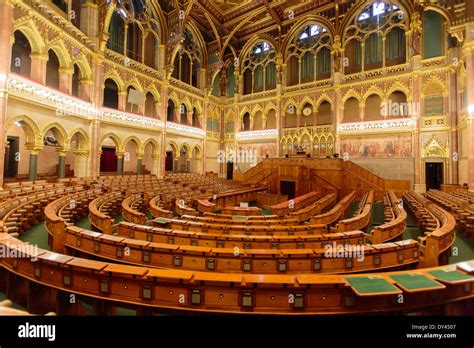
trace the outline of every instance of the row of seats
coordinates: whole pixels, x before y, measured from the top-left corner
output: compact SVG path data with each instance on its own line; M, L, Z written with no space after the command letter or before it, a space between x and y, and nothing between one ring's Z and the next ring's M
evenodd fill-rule
M299 196L295 198L272 206L271 207L272 214L279 216L283 216L297 211L306 207L310 205L322 197L322 192L318 191L313 191L306 194Z
M58 198L50 202L44 209L45 228L48 231L50 244L53 250L61 250L62 253L64 249L63 240L65 236L65 232L66 226L71 226L74 222L87 215L89 210L89 203L97 197L101 197L104 192L101 188L97 188L93 189L80 191L64 196Z
M356 193L355 191L351 191L351 192L340 200L337 204L333 206L334 207L325 213L314 216L310 219L311 224L318 224L327 225L327 226L331 225L339 220L342 215L343 217L355 199Z
M377 313L409 310L415 308L422 308L473 297L474 291L474 262L421 270L386 273L375 273L351 275L289 274L268 275L241 273L230 274L130 266L107 262L90 260L59 254L42 249L26 250L26 258L0 258L1 269L25 279L33 279L47 288L58 289L66 293L86 296L106 303L119 302L142 308L169 309L200 312L273 314L324 314ZM0 244L9 250L19 250L24 243L7 235L0 235ZM429 287L419 289L415 286L407 288L405 278L415 275L422 280L431 279ZM401 295L406 300L400 303L396 301ZM435 291L437 296L430 296Z
M105 233L110 234L112 233L114 222L114 217L120 212L120 208L125 195L124 191L113 191L106 194L100 196L90 201L89 206L89 220L92 226Z
M341 232L362 229L366 228L371 222L371 216L374 193L372 190L364 195L360 202L358 207L351 218L339 220L336 225L336 230Z
M426 197L440 205L445 208L454 215L458 224L459 229L465 236L471 240L474 240L474 206L468 198L461 197L436 190L430 190L426 195Z
M345 273L405 267L417 263L419 258L419 243L413 240L377 245L340 246L335 248L313 249L252 249L216 248L158 243L107 235L90 231L74 226L68 226L65 244L68 248L87 254L106 259L138 265L144 265L160 268L171 268L206 271L214 271L226 273L235 272L248 272L264 274L281 273L311 273L315 272L330 273Z
M142 196L142 194L135 194L127 197L123 200L121 205L122 207L122 215L125 220L131 222L139 224L146 224L147 220L146 211L146 205Z
M290 212L288 216L291 219L296 219L300 222L309 221L314 215L319 215L327 210L331 206L335 204L337 199L337 193L329 193L321 198L315 202L304 208L294 212Z
M204 247L221 248L258 249L302 249L306 248L319 249L324 248L327 244L342 245L361 245L365 244L364 232L360 231L340 232L316 235L292 236L275 236L257 235L251 236L235 234L233 235L227 235L205 232L196 232L177 230L167 228L155 227L139 224L135 224L127 222L119 222L117 235L122 237L141 240L145 240L150 242L163 243L177 245L187 245Z
M406 228L407 213L403 207L402 201L398 199L393 190L387 192L383 195L384 209L384 224L374 227L371 232L370 236L373 243L382 243L395 240L402 238Z
M423 267L430 267L447 264L451 253L451 247L454 242L456 229L456 221L453 215L432 202L413 191L408 191L403 195L403 199L418 221L419 227L424 233L424 237L419 237L420 243L420 265Z

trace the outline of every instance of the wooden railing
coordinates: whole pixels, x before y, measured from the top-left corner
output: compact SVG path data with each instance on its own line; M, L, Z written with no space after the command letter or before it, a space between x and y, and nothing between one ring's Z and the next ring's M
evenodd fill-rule
M124 193L121 191L113 191L113 192L106 194L100 196L93 200L89 204L89 220L92 226L96 228L106 234L112 234L112 231L114 223L114 216L118 213L121 203L124 198Z
M212 271L230 273L234 272L263 273L269 274L286 273L312 273L316 271L322 273L346 273L368 271L375 269L383 269L398 268L418 262L418 241L405 241L401 244L394 243L393 248L388 248L384 245L363 245L357 246L357 250L344 258L337 257L337 247L333 250L334 256L328 255L328 248L320 249L244 249L239 251L237 257L235 248L206 248L194 246L178 245L173 245L143 241L107 235L103 238L98 234L73 226L67 227L66 247L101 258L126 263L151 267L180 269L202 271Z
M39 313L53 310L59 314L72 314L69 306L61 306L57 291L83 296L95 301L96 309L107 308L109 304L121 303L136 309L147 309L149 314L155 313L152 309L181 311L258 314L343 314L356 313L407 312L474 298L474 277L467 276L474 271L474 261L434 268L416 270L419 276L431 279L437 287L436 296L429 296L433 290L408 291L396 281L398 276L413 273L413 270L388 273L376 273L348 275L307 274L303 275L287 274L251 274L237 273L233 274L139 267L85 259L59 254L42 249L25 248L24 243L6 234L0 234L0 244L7 255L24 249L25 257L5 257L0 259L0 276L6 280L7 297L12 298L19 280L41 285L35 293L29 292L23 303L29 302L42 295L53 300L47 304L39 303L34 308ZM371 293L371 302L365 297L352 282L353 277L367 280L367 285L385 280L389 290ZM445 282L439 272L455 272L466 278L463 282ZM394 304L393 295L405 295L412 300ZM268 302L271 295L282 300ZM331 294L322 305L319 299ZM296 298L292 304L287 298ZM99 310L97 314L107 313Z
M371 222L371 214L374 195L374 191L370 191L369 193L365 195L363 200L360 203L359 210L356 215L350 218L341 220L336 224L336 230L342 232L347 231L358 230L366 228Z
M339 220L341 216L343 216L353 202L356 195L354 190L352 192L339 201L331 210L322 214L311 217L311 224L315 224L330 225L334 223Z
M400 200L398 199L393 191L388 191L386 196L388 205L393 217L390 221L381 225L374 227L371 232L372 238L372 243L382 243L394 240L400 239L403 235L406 228L406 224L407 214L404 208L399 204Z
M147 220L147 215L143 212L145 205L141 194L134 194L124 199L121 204L122 210L122 215L126 221L127 221L139 224L146 224Z
M251 236L243 234L227 234L208 232L202 232L188 231L158 227L153 227L125 222L120 222L117 234L123 237L153 242L180 245L186 245L206 247L221 248L258 249L300 249L305 248L322 249L326 244L365 245L364 233L360 231L341 232L306 235L284 235L280 236L264 235L257 235Z

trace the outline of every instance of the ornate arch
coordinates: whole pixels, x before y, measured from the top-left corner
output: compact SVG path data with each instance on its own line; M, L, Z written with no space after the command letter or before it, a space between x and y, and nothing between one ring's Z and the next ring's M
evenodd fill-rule
M145 150L148 144L151 144L152 148L152 155L159 155L159 144L156 140L152 138L148 138L143 144L141 149L144 154L145 152Z
M112 80L117 84L119 94L120 93L122 93L126 91L125 83L115 69L104 74L104 80L103 89L105 86L105 82L107 79L111 79Z
M55 53L58 58L59 62L61 68L72 68L72 60L64 43L60 38L59 35L57 38L49 43L48 44L46 50L48 53L50 49L51 50Z
M102 136L100 141L99 146L103 146L102 145L107 138L110 138L114 143L116 147L116 152L122 152L123 150L123 144L119 136L112 132L110 132Z
M44 127L41 133L43 138L45 137L48 131L52 131L54 135L58 140L61 147L66 148L68 148L70 143L70 139L67 132L61 124L57 122L54 122L49 124Z
M18 115L8 119L5 125L5 137L4 142L7 138L8 130L17 122L21 126L24 132L26 137L25 146L28 148L37 148L43 146L42 138L40 129L33 119L28 116L24 115Z
M34 21L30 18L24 17L13 22L13 33L18 30L23 33L24 36L28 39L32 52L32 53L36 53L43 54L46 52L46 45L41 34L37 28Z
M137 153L143 148L143 144L142 143L138 137L134 135L132 135L128 137L123 141L123 149L125 149L127 145L130 141L134 142L136 147L136 151Z
M89 150L90 148L90 139L86 131L80 127L73 129L69 134L69 136L70 142L77 133L79 135L78 140L79 138L78 146L78 150Z

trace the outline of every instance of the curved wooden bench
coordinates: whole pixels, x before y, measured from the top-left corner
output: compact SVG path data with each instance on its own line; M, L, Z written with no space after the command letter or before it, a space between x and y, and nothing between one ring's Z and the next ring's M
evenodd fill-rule
M174 216L172 211L165 209L160 205L162 205L160 195L155 196L157 197L152 198L149 202L149 207L151 214L154 218L160 218L172 219Z
M89 190L81 191L65 196L59 198L49 203L44 209L45 227L48 232L50 244L53 250L57 250L63 252L64 248L63 240L65 236L65 227L71 224L71 219L73 216L63 215L65 212L64 207L68 207L76 212L74 217L79 218L77 212L80 212L83 216L87 216L87 208L91 200L103 193L102 188Z
M326 233L328 227L324 224L291 225L245 225L218 223L206 223L195 221L187 221L175 218L167 221L168 228L179 230L201 232L209 232L223 234L233 234L256 235L305 235Z
M355 213L353 217L351 218L340 220L336 225L336 230L341 232L355 230L363 229L370 225L371 221L372 204L373 204L374 193L375 192L371 191L365 195L363 199L360 203L359 208Z
M454 216L442 208L416 193L411 191L404 194L404 199L415 213L416 218L421 222L421 226L428 226L430 229L425 232L425 236L420 238L420 252L421 256L420 261L423 267L428 267L442 265L448 263L451 252L451 247L455 240L456 222Z
M273 215L282 216L297 211L304 208L308 206L316 201L321 198L323 192L317 191L313 191L306 194L296 197L293 199L271 206L271 210Z
M356 191L352 191L352 192L339 201L333 208L326 212L322 214L314 216L310 219L311 224L319 224L330 225L337 221L340 217L344 215L346 211L347 211L354 200L356 195Z
M189 202L187 202L187 200L180 198L175 200L175 210L177 214L182 215L196 216L200 213L191 207L188 206Z
M403 234L405 232L406 226L407 213L403 207L399 206L399 200L393 191L389 191L386 195L387 202L390 213L392 219L386 223L375 227L373 229L371 232L372 238L372 243L382 243L399 239Z
M290 218L294 218L301 222L309 220L312 216L318 215L327 210L327 208L335 203L337 199L337 193L329 193L315 202L308 206L304 208L294 212L290 212L288 216Z
M115 264L63 255L41 249L33 250L26 249L26 257L14 258L8 257L0 259L0 272L8 274L6 287L13 290L20 279L43 285L36 293L29 296L45 296L52 299L60 291L85 296L99 302L97 308L106 308L107 303L122 303L139 309L150 308L146 313L153 314L153 308L183 311L255 314L327 314L374 313L418 310L461 300L474 298L474 279L467 272L474 272L474 261L441 267L417 270L416 275L433 280L434 287L412 291L404 287L400 276L413 274L413 271L405 271L351 275L287 274L227 274L179 270L157 269ZM0 235L0 243L8 250L16 250L22 247L22 242L7 235ZM355 280L363 281L364 286L382 282L387 288L381 291L375 289L370 292L362 292ZM443 276L446 272L455 273L460 280L450 281ZM400 303L395 301L399 294L411 300ZM69 306L58 306L54 309L58 314ZM435 289L437 297L428 295ZM373 306L375 300L378 306Z
M117 214L122 201L124 199L124 195L122 191L114 191L109 193L102 195L96 198L89 203L89 220L92 226L103 232L111 235L114 223L114 219L109 215L115 215Z
M150 242L218 248L234 248L236 247L244 249L297 249L310 248L317 249L324 248L326 244L349 245L361 245L365 244L365 234L361 231L354 231L339 233L333 233L317 235L293 236L284 235L280 236L271 236L259 235L255 236L237 235L227 235L212 233L194 232L169 229L136 224L125 222L120 222L117 235L127 238L150 241Z
M157 243L108 235L90 231L74 226L69 226L67 230L65 244L68 248L97 257L137 265L145 265L158 268L170 268L229 273L234 272L267 273L345 273L366 271L381 269L399 268L417 263L419 259L419 242L412 240L408 240L398 243L389 243L378 245L365 245L353 246L354 250L353 254L348 254L348 247L338 246L321 249L257 249L213 248Z
M266 191L266 188L247 188L223 192L214 195L207 200L203 199L198 201L198 210L201 212L213 212L219 210L223 207L228 206L236 206L240 205L240 202L248 202L257 200L257 193L260 192ZM208 201L212 198L212 202Z
M287 218L285 217L278 219L278 217L274 215L248 216L239 216L237 217L228 215L216 214L206 214L203 216L199 216L181 215L179 219L190 221L194 221L206 223L218 223L245 225L297 225L299 221L297 219Z
M141 194L136 194L128 197L123 200L121 204L122 210L122 215L126 221L127 221L139 224L146 224L147 220L146 214L144 213L145 207L144 201Z

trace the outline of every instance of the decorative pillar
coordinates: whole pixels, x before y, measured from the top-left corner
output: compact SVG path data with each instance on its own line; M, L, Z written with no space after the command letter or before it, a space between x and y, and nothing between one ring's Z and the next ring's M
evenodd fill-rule
M160 117L159 113L161 105L160 102L154 102L153 117L158 119L162 119L163 121L163 119L164 118Z
M88 176L87 169L87 162L89 154L89 152L88 151L80 150L74 150L74 157L75 155L74 162L74 175L79 178L86 177Z
M119 175L123 175L124 169L124 153L122 152L118 152L116 153L117 159L117 174Z
M297 128L301 127L301 111L299 109L295 112L297 113L296 116L296 121L297 125L296 123Z
M81 80L79 81L78 92L78 98L79 98L87 102L91 101L92 97L93 89L93 81L91 80Z
M65 172L66 152L61 150L58 155L59 155L59 160L58 171L57 176L58 174L58 178L65 178Z
M137 175L142 175L142 166L143 158L144 154L142 153L137 153Z
M157 153L152 155L152 160L153 158L151 172L152 175L156 175L157 177L161 178L162 176L160 168L160 159L161 157L159 153Z
M36 180L37 176L37 165L39 149L32 149L30 150L29 165L29 180L32 181Z
M126 110L127 103L126 96L127 98L127 93L126 91L122 91L118 93L118 110L125 112Z
M468 48L465 49L466 53L466 80L467 102L467 153L468 161L467 165L468 171L468 180L469 190L474 191L474 38L469 44Z
M359 104L359 111L360 117L360 121L363 122L365 118L365 102L363 102Z
M5 128L7 110L8 88L8 74L10 70L11 60L11 39L13 35L12 29L13 17L13 5L10 1L0 0L0 52L2 52L2 59L0 59L0 133L1 137L0 144L0 188L3 187L4 176L3 178L5 163L4 164L5 145L4 139L6 139Z
M46 81L46 70L48 58L48 55L43 54L39 53L33 53L30 55L31 61L31 72L30 76L32 80L40 84L44 85ZM11 50L9 47L9 51Z
M193 113L192 109L191 111L188 110L187 114L186 125L188 125L192 126L193 122L192 123L193 119Z
M70 95L72 94L72 77L74 73L74 69L68 68L60 68L59 71L59 90L64 93Z

